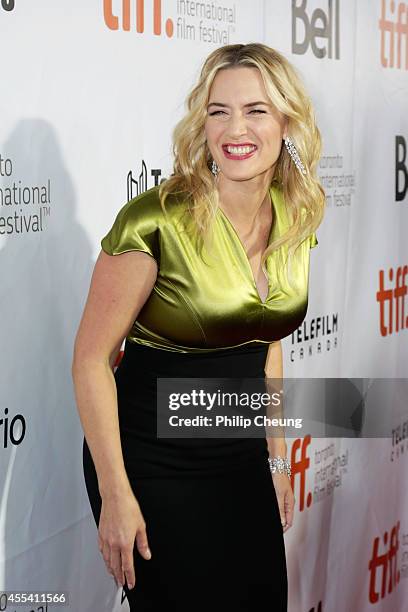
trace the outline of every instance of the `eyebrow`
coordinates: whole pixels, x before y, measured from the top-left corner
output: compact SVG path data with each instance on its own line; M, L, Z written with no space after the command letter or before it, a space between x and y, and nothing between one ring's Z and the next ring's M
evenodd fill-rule
M258 101L254 102L251 102L244 105L244 107L249 107L259 105L264 105L269 106L269 103L262 101ZM207 109L207 111L209 107L213 105L223 107L228 107L228 105L223 103L213 102L208 104Z

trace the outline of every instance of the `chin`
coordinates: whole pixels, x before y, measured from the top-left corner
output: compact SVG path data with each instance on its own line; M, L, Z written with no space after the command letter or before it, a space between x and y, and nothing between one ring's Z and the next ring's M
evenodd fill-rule
M226 179L233 181L248 181L252 179L254 179L261 173L257 173L251 172L252 173L244 172L237 172L235 173L227 173L229 174L223 173L223 174Z

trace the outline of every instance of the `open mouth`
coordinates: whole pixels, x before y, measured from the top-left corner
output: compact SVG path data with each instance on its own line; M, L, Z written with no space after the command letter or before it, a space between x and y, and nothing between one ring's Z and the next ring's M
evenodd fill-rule
M241 146L225 145L221 145L225 156L230 159L245 159L253 155L257 149L256 145L245 145Z

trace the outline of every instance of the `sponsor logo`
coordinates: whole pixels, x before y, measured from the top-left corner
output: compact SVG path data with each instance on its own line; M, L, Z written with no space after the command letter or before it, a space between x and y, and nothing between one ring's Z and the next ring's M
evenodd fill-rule
M340 15L339 10L340 0L328 0L326 12L323 8L317 8L310 13L307 9L307 0L292 0L292 53L299 55L305 55L310 47L315 57L319 59L327 58L330 59L340 59Z
M385 270L379 270L379 288L376 294L376 299L379 304L379 325L381 336L385 336L397 333L408 327L408 317L405 313L406 296L408 291L407 285L408 265L404 265L396 268L389 268L388 273L388 285L386 288L386 275Z
M408 420L400 422L396 427L394 427L391 431L392 449L390 458L392 462L403 456L404 454L408 455Z
M48 178L47 182L40 185L25 185L23 181L14 177L15 172L13 162L10 158L5 158L0 152L0 177L2 181L6 176L9 182L0 187L0 203L1 207L0 220L0 236L5 235L12 235L21 236L28 233L33 233L42 232L46 226L46 222L51 216L52 212L51 189L51 180Z
M395 183L395 198L397 202L402 201L406 198L408 187L408 174L406 162L407 160L407 146L406 139L400 135L395 138L395 166L396 170ZM407 41L407 54L408 52L408 39ZM400 184L401 174L403 178Z
M153 168L150 170L150 174L153 179L153 185L148 186L148 173L147 166L144 160L142 160L140 173L135 178L134 173L131 169L127 175L127 197L128 201L146 191L150 188L158 185L166 179L162 175L162 170L157 168Z
M400 572L397 568L397 554L399 547L399 532L400 522L398 521L391 529L389 533L386 531L380 536L375 537L373 542L372 555L368 565L369 573L369 603L375 603L384 598L394 590L400 579ZM382 549L380 554L380 544Z
M4 449L8 448L9 444L17 446L22 442L25 436L26 428L26 422L22 414L16 414L11 420L8 414L8 408L5 408L3 414L0 419L0 446Z
M325 447L315 449L312 460L309 456L309 449L312 437L308 434L302 438L295 439L291 447L290 457L292 474L291 475L291 485L294 492L295 490L296 482L299 481L299 486L294 497L298 500L298 509L301 512L315 503L323 501L333 494L334 490L342 485L344 476L348 473L349 453L348 448L344 453L338 454L334 443L332 442ZM314 480L313 491L306 491L306 480L309 470L313 470L313 476Z
M323 351L327 353L338 347L338 313L334 313L325 315L308 320L305 319L302 323L291 335L291 342L290 359L293 363L297 359L303 359L308 356L311 357L314 353L321 354ZM307 343L306 347L303 343Z
M380 57L381 65L385 68L394 68L408 70L408 3L400 2L381 0L381 15L378 21L378 26L381 33L380 46ZM405 58L404 65L402 65L403 50L405 46ZM402 43L404 37L405 45Z
M0 5L2 9L6 11L10 11L14 10L15 6L15 1L13 0L1 0L1 4Z
M299 491L297 497L299 501L299 510L303 511L306 502L308 508L312 502L312 495L309 491L306 499L306 474L310 465L310 459L308 456L308 448L311 442L311 435L306 435L303 439L299 438L294 440L291 449L291 481L292 489L295 490L295 481L299 479ZM300 457L298 457L299 453L300 449Z
M128 0L123 0L122 5L121 24L119 21L119 17L113 13L113 0L104 0L103 5L105 23L109 29L114 30L121 29L125 31L131 31L133 24L138 33L145 33L145 0L139 0L134 1ZM161 0L153 0L153 33L159 37L162 33L162 5ZM165 22L164 29L168 37L172 37L174 30L174 23L169 17Z
M196 41L202 43L214 43L218 45L224 45L229 44L231 35L235 33L236 17L236 9L235 4L230 5L227 0L225 5L210 3L196 3L185 0L177 0L173 6L176 17L172 18L162 14L162 0L153 0L153 2L146 2L142 0L122 0L121 11L114 12L113 0L103 0L103 13L106 26L111 30L135 31L139 34L151 33L158 37L165 35L169 39L175 38L181 40Z

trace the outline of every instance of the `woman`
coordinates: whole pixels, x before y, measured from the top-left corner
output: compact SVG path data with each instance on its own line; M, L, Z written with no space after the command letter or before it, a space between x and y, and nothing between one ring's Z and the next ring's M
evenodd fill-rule
M282 378L282 354L280 340L298 327L307 313L309 251L317 242L315 231L323 217L324 193L315 175L322 144L311 104L293 67L276 51L262 44L237 44L215 49L205 61L199 81L188 97L188 112L174 130L174 171L170 178L122 206L109 233L104 237L75 344L73 374L78 408L85 435L83 451L85 481L98 532L99 546L108 570L125 589L131 610L255 610L269 600L274 611L287 610L287 575L283 533L292 525L294 502L284 437L172 439L159 437L156 430L156 381L163 377ZM114 375L113 367L125 337L125 353Z

